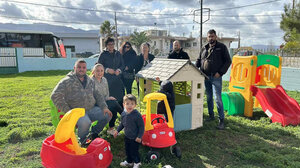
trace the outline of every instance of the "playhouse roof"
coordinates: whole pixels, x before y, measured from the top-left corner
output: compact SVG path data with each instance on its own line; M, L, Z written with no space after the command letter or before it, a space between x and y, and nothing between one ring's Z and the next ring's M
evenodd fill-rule
M203 74L190 60L180 59L169 59L155 58L152 62L148 64L140 71L135 75L140 78L144 78L150 80L155 80L156 77L159 77L161 81L162 80L169 80L174 76L181 70L183 69L188 70L193 69L193 71L197 71L198 72L197 74L202 76ZM195 77L196 76L191 76L191 78Z

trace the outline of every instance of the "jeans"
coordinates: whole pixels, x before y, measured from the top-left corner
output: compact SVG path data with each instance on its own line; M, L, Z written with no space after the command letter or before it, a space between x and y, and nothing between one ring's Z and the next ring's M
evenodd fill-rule
M209 76L209 79L205 79L205 84L207 99L207 103L208 107L209 117L214 118L214 113L213 109L214 109L213 95L213 91L214 91L216 104L217 104L217 108L219 117L220 120L224 120L224 112L222 100L221 96L222 88L222 77L216 78L213 76Z
M140 143L136 142L135 139L130 139L125 136L125 140L124 138L125 143L125 147L127 159L125 160L129 163L139 163L140 161L139 149Z
M92 122L97 121L99 122L93 127L92 128L92 133L94 133L98 135L103 129L107 123L111 120L111 118L106 112L105 116L103 112L98 106L96 106L89 110L88 109L85 113L85 116L81 117L77 122L78 130L78 137L80 138L80 142L83 143L83 141L87 138L85 137L89 134L89 130Z

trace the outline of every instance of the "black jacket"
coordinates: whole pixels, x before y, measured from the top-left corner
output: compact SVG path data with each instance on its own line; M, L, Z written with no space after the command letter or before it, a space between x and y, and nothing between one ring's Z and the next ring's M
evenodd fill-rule
M117 129L118 133L119 132L124 128L124 132L126 137L130 139L135 140L137 137L141 139L144 133L144 122L142 117L140 113L135 109L130 113L126 113L128 112L123 111L121 115L121 122Z
M208 55L209 45L210 44L207 44L202 48L199 56L196 62L196 66L201 70L208 76L216 74L218 72L221 76L226 73L231 63L231 59L227 48L224 44L217 41L210 55Z
M143 54L140 54L137 58L136 69L136 73L137 73L143 68L144 64L144 58ZM148 59L150 63L155 57L153 56L155 55L153 55L149 53L148 55Z
M116 70L119 69L122 71L123 71L125 67L124 64L122 57L119 51L114 50L114 54L110 54L109 51L103 51L100 55L98 59L98 63L101 63L104 67L105 69L108 68Z
M120 52L115 50L113 54L111 54L107 51L103 51L100 55L99 60L98 58L98 63L100 63L104 66L105 70L108 68L116 70L119 69L122 71L124 70L124 63L122 58ZM106 78L108 83L110 96L112 96L116 98L119 103L120 103L123 101L124 91L124 87L123 83L121 79L121 74L117 76L114 74L112 75L108 73L105 73L104 76Z
M133 73L133 70L137 68L136 67L137 55L135 51L131 48L131 49L124 53L122 56L124 63L124 67L126 67L127 65L128 69L127 72Z
M170 108L172 115L175 109L175 96L173 88L173 86L172 82L171 82L167 80L166 80L160 83L160 90L158 92L165 94L167 97L167 98ZM166 114L165 110L165 106L163 101L160 101L158 105L158 109L162 110L164 114L165 112Z
M169 53L168 58L169 59L190 59L190 58L186 52L184 52L182 48L181 48L179 52L180 53L175 52L174 50Z

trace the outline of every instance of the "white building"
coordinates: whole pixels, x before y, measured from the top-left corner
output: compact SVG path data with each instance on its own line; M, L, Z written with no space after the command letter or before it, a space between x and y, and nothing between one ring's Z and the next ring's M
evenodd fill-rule
M72 53L72 57L75 57L76 54L85 53L89 55L96 54L94 53L99 53L99 34L97 33L55 33L56 35L62 39L64 44L65 48L70 48Z
M173 43L176 39L180 44L184 51L188 53L192 61L195 61L199 55L200 49L200 41L199 37L195 38L196 37L190 37L170 36L167 31L168 30L148 30L144 32L149 36L151 41L149 43L151 47L150 48L150 52L156 56L157 57L161 57L163 58L167 56L172 49L173 47ZM237 38L225 37L218 38L218 40L226 45L228 49L230 48L230 44L234 41L238 41L238 39ZM119 43L118 47L125 41L129 41L130 36L125 35L127 36L122 36L118 37L118 41ZM102 46L100 43L100 51L101 51L105 48L104 43L104 39L100 37L100 41L102 41ZM206 37L202 37L202 43L204 46L207 42ZM135 47L134 49L137 51Z

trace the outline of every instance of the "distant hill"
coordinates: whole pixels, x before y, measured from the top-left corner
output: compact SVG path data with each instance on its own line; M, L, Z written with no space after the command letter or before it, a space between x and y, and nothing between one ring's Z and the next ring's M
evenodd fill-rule
M11 30L23 30L40 31L49 31L54 33L86 33L97 33L100 31L98 30L91 30L87 31L80 29L76 29L69 27L64 26L60 26L45 24L41 23L31 24L20 24L4 23L6 24L0 23L0 29Z

